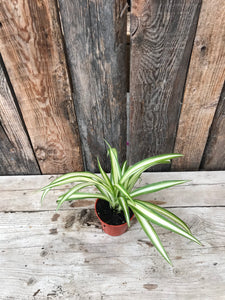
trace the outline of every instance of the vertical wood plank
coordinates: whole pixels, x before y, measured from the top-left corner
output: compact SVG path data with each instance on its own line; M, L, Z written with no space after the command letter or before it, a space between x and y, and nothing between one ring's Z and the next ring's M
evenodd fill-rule
M142 159L154 155L171 152L173 151L182 98L183 90L192 47L198 19L201 1L191 0L173 1L133 0L131 11L131 67L130 90L130 120L129 135L130 149L128 153L130 164ZM154 170L168 170L169 166L163 166Z
M225 4L225 0L203 0L201 11L190 64L186 85L183 104L179 124L175 148L175 152L184 153L184 158L173 161L173 170L198 170L200 165L208 136L209 130L212 123L213 119L225 78Z
M218 105L216 111L213 122L211 127L210 132L207 143L205 149L202 162L201 165L201 169L206 170L225 170L225 83L224 85Z
M59 24L56 1L46 0L34 1L30 0L12 1L2 0L0 3L0 20L1 24L0 33L0 49L24 119L38 162L43 173L62 173L74 170L81 170L83 166L78 130L66 65L62 40L62 36Z
M124 160L126 155L126 108L127 74L126 69L127 65L126 54L127 49L126 22L126 0L101 0L97 1L81 0L74 1L70 0L65 1L59 0L61 16L64 30L65 40L74 91L74 98L85 159L87 169L91 171L97 171L96 157L99 156L102 164L106 170L109 170L109 163L106 154L106 146L103 139L105 138L110 144L118 149L121 160Z
M40 171L34 155L33 150L30 144L29 140L25 131L19 114L7 81L4 72L3 68L1 65L1 57L0 60L0 175L4 175L21 174L19 175L28 174L40 174Z

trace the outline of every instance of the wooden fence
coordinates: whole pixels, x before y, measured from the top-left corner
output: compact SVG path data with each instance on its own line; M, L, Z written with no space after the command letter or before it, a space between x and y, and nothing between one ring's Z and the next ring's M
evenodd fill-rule
M121 160L127 159L130 164L147 157L163 153L174 152L184 153L184 157L175 161L172 165L172 170L214 170L225 169L225 89L224 85L225 73L225 0L133 0L130 15L130 35L127 37L127 0L66 0L26 0L16 1L0 0L0 174L47 174L83 170L97 171L96 157L99 156L104 167L109 171L104 138L119 150ZM168 166L155 170L170 170Z

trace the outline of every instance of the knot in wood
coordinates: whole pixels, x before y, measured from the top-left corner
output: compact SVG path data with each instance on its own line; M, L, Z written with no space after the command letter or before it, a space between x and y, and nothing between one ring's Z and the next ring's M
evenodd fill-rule
M46 153L45 149L41 148L37 148L35 151L36 156L38 160L45 160L46 158Z

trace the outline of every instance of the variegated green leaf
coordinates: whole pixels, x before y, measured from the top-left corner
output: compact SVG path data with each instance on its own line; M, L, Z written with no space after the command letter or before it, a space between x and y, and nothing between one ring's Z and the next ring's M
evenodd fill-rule
M142 227L144 231L152 243L168 263L172 265L172 264L161 242L156 232L151 224L134 209L135 216Z
M128 200L128 204L132 209L134 208L140 214L145 218L151 222L156 224L162 227L172 231L189 239L201 245L201 243L192 235L187 232L177 225L171 221L162 216L145 205L137 202L136 200L135 203L135 207L133 204L130 200Z
M128 225L129 228L130 226L130 219L129 208L127 202L123 197L119 197L118 200L119 200L119 204L120 204L123 210L126 221Z
M97 184L96 187L102 195L103 195L108 198L108 200L113 206L113 202L115 205L115 201L114 194L112 194L111 190L105 188L101 185Z
M73 182L73 177L76 180L77 177L81 178L83 177L88 178L94 180L98 182L103 182L102 178L101 178L98 176L89 172L74 172L72 173L68 173L61 176L52 181L50 184L42 188L42 190L43 190L49 187L49 186L59 182L62 182L61 186L62 185L63 185L64 180L66 181L65 185L67 183L66 179L71 180L68 182Z
M160 155L148 158L141 161L135 164L128 169L122 177L120 183L122 184L127 180L128 180L130 176L141 170L147 170L148 168L161 161L166 161L174 158L184 156L180 154L162 154L164 155Z
M114 155L116 160L118 161L118 153L116 149L117 148L111 148L112 151Z
M127 198L133 203L134 206L135 204L132 198L129 193L125 190L123 186L119 184L115 184L115 187Z
M118 160L117 160L115 155L112 150L110 150L111 164L111 170L113 178L113 180L114 184L118 183L121 177L121 171Z
M116 149L111 147L109 143L106 141L105 141L109 149L108 149L111 162L111 177L112 183L113 185L117 183L118 183L119 179L120 181L121 175L121 169L118 160L118 156L117 151Z
M122 176L123 175L127 169L128 168L127 161L125 161L122 166L121 171Z
M126 188L129 192L133 189L134 185L136 184L138 180L141 176L144 171L145 171L145 167L141 169L137 172L130 176L130 177L124 184ZM151 167L161 164L170 164L170 160L164 160L166 161L161 161L156 163L152 165L151 166Z
M90 183L90 185L96 186L98 188L100 186L105 189L106 189L107 191L108 187L103 180L103 182L98 182L94 180L84 176L80 177L76 177L64 179L65 180L61 181L51 184L48 185L48 189L52 189L51 188L63 185L70 183L76 183L74 182L81 183L85 182Z
M177 185L187 182L188 181L182 180L172 180L168 181L163 181L155 183L150 184L143 187L138 188L130 193L131 197L137 197L141 195L151 193L156 192L163 189L171 187Z
M43 201L47 194L50 190L50 188L46 189L45 189L42 194L41 199L41 206L43 202Z
M63 203L64 202L71 196L77 192L78 191L88 186L93 185L93 183L82 183L78 184L72 188L66 193L63 196L60 201Z
M52 190L52 188L67 184L71 183L84 182L90 182L90 180L93 182L94 185L95 181L92 181L93 180L89 178L84 176L74 176L74 177L63 179L62 181L54 182L50 183L47 187L47 188L51 188Z
M113 187L111 182L108 176L104 170L103 169L100 163L99 158L97 158L97 159L99 170L102 176L105 181L105 182L109 187L112 192L113 192Z
M70 197L65 200L68 201L70 201L80 199L93 198L97 198L95 199L99 198L105 200L109 202L107 198L107 197L103 196L105 195L100 194L84 193L77 193L70 196ZM66 202L61 200L63 199L57 201L58 205L56 210L58 210L63 203L64 202Z
M135 199L135 203L136 202L140 203L148 207L154 211L155 211L169 218L180 225L181 226L189 233L191 234L191 232L187 224L174 214L166 209L163 208L146 201L143 201Z

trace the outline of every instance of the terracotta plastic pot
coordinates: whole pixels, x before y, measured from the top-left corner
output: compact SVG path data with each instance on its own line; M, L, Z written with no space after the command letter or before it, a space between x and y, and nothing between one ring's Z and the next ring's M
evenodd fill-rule
M101 220L97 212L96 206L99 199L97 199L95 203L95 211L96 215L98 218L101 224L103 231L107 234L111 236L119 236L126 232L128 228L127 222L120 225L110 225ZM130 219L131 220L132 220L134 216L134 213Z

